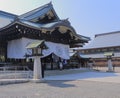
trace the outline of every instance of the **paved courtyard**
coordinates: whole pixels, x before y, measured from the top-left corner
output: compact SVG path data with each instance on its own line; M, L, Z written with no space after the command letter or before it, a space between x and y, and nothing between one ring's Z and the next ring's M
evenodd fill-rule
M120 98L120 74L118 73L114 73L96 72L83 72L85 73L80 73L64 75L50 76L46 77L44 83L31 83L31 82L19 84L3 85L0 86L0 98Z

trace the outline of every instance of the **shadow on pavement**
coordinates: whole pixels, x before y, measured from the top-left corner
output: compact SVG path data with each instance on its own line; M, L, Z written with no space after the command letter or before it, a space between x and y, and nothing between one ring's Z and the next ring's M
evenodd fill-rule
M50 86L63 88L75 87L75 85L73 84L69 84L68 81L64 81L60 80L61 81L52 80L54 81L47 81L46 83Z

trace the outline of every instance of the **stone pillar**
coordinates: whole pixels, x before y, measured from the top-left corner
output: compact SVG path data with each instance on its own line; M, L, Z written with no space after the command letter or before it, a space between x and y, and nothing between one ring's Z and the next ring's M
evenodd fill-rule
M111 59L108 59L108 72L112 72L113 71L113 67Z
M41 67L41 61L40 56L35 56L34 59L34 67L33 78L34 82L38 82L42 81L42 67L41 69L42 65Z

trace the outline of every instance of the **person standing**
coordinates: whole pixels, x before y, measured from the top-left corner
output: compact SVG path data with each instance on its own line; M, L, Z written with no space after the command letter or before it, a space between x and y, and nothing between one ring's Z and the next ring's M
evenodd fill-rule
M62 70L63 68L63 66L61 58L59 58L59 69Z

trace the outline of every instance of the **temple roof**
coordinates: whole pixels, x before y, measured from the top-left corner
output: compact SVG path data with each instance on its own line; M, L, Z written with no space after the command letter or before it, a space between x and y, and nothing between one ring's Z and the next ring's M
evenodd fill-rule
M0 15L5 16L3 17L13 18L17 17L17 15L3 11L0 10Z
M52 29L58 26L64 25L70 27L70 25L68 25L68 24L63 21L65 20L61 20L54 22L44 24L36 23L24 20L20 20L18 21L27 25L35 27L39 29Z
M88 37L81 35L77 34L82 40L86 41L90 41L91 40L90 37Z
M112 32L100 34L95 35L95 38L87 45L82 48L83 49L87 49L98 48L111 47L120 46L120 31L115 31L117 32Z
M29 20L31 20L41 16L45 14L49 11L52 10L56 17L57 17L58 21L59 19L53 8L53 6L51 2L49 3L44 5L40 7L26 13L19 16L20 19Z
M22 19L18 19L16 20L10 21L12 22L8 24L4 27L0 29L0 31L4 29L6 29L11 26L17 23L20 24L27 26L34 27L32 28L41 29L39 30L44 29L50 30L56 28L54 27L65 26L69 28L67 29L70 29L77 35L74 29L69 23L65 22L66 21L68 20L61 20L54 22L44 24L36 23L28 21ZM82 35L81 37L83 37ZM86 36L86 38L87 38L87 37Z
M22 34L24 32L28 32L26 29L26 28L30 28L33 29L32 32L36 35L35 31L33 30L37 30L41 31L37 33L43 32L46 33L47 31L50 32L55 32L57 33L56 36L59 36L59 40L63 40L63 37L57 35L60 31L61 35L66 34L64 37L64 39L69 39L67 40L70 44L71 42L71 47L74 44L78 45L76 46L83 45L90 40L90 38L80 35L78 35L68 20L69 19L60 20L55 11L52 4L50 3L47 4L42 6L26 13L19 16L9 13L1 11L0 12L0 23L1 21L0 28L0 34L3 35L7 34L9 35L13 33L14 31L14 33L12 38L17 37L15 36L19 36L20 30ZM20 28L17 28L15 27L19 25ZM65 36L69 36L67 37L69 38L65 38ZM29 30L29 32L30 34L31 30ZM55 30L58 28L58 31ZM82 45L80 44L78 43L82 43ZM31 35L30 35L30 36L34 37Z
M1 32L15 25L19 25L18 24L22 25L26 27L30 27L37 30L43 30L47 31L47 30L52 32L53 31L54 31L56 27L61 28L62 27L63 29L63 27L67 30L65 31L70 30L71 34L71 36L74 36L76 38L73 40L83 40L84 42L88 42L90 38L80 35L78 35L74 29L69 23L70 22L64 22L68 20L60 20L58 21L45 24L35 23L21 19L17 19L17 20L12 22L6 26L0 29ZM77 42L76 46L78 47L83 45L85 44L79 44L81 43L78 44ZM63 33L65 33L64 31Z
M1 11L0 12L0 28L7 26L8 24L12 23L17 16L17 15L12 14L7 12Z

